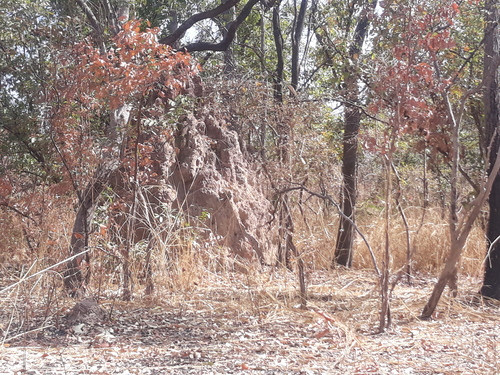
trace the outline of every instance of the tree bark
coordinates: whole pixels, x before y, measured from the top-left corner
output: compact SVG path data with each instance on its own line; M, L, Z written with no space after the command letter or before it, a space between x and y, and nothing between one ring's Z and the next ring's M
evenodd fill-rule
M486 4L487 13L486 14L485 45L484 71L483 75L484 93L483 99L485 115L485 148L490 147L489 158L491 168L497 155L500 144L500 91L499 87L500 79L499 65L500 55L500 32L499 28L500 16L499 3L495 0L489 0ZM481 295L499 300L500 296L500 248L499 241L494 242L500 235L500 178L497 174L494 180L492 189L489 198L489 216L487 232L488 253L486 258L484 274L483 285L480 291Z
M355 219L355 210L357 190L357 183L356 179L357 169L357 161L358 135L361 119L361 111L359 107L359 94L357 70L357 60L367 35L369 26L370 15L376 7L377 1L375 0L367 3L361 13L356 26L353 39L349 51L349 62L347 62L346 73L347 78L344 83L346 94L346 98L344 108L344 124L343 147L342 170L343 179L342 194L342 210L343 214L340 218L335 254L334 262L342 266L351 267L353 254L353 245L355 233L354 227Z
M279 2L274 5L273 11L273 16L272 20L273 28L273 33L277 56L277 62L275 75L274 80L274 97L280 104L283 100L283 89L284 69L283 46L283 38L281 30L281 26L279 12L279 7L280 3Z
M298 82L300 73L300 66L299 62L300 48L300 42L304 25L305 15L307 8L307 0L302 0L301 3L300 8L294 19L294 26L292 30L292 45L291 68L291 86L296 90L298 86ZM296 5L295 3L295 12L297 12Z
M344 110L344 124L343 147L342 170L343 181L342 192L342 211L344 215L340 216L340 220L335 253L335 262L341 266L351 267L352 263L353 244L355 235L353 223L355 222L355 210L357 190L356 172L357 168L357 154L358 142L357 138L361 119L361 113L358 107L354 105L346 104ZM348 83L347 87L352 93L351 98L357 103L358 97L357 79L352 79L352 82Z
M98 198L108 183L115 169L112 165L106 163L100 165L94 175L93 179L88 185L84 192L75 218L70 244L70 256L76 255L84 252L87 248L91 229L90 226L93 216ZM90 254L87 252L73 258L66 264L66 268L63 274L65 287L72 297L79 296L83 294L90 275Z

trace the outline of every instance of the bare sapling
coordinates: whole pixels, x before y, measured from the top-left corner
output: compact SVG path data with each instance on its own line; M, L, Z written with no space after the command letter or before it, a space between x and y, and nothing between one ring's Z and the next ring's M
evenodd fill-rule
M406 273L406 278L408 285L411 285L412 263L413 251L411 241L411 237L409 225L408 220L405 213L401 203L402 188L401 185L401 179L397 170L393 162L391 162L391 169L395 177L397 185L397 190L394 199L399 213L403 222L405 230L406 248L406 258L405 271L401 271Z
M390 266L390 238L389 234L391 222L390 224L391 205L392 175L391 171L392 157L390 150L388 155L383 156L385 176L386 185L384 227L384 249L382 265L382 272L380 276L380 290L381 302L379 326L378 330L380 333L385 331L391 324L390 305L389 280Z
M300 305L301 309L305 309L307 304L307 290L305 277L304 262L301 254L296 247L293 241L294 224L290 210L288 196L285 194L282 198L280 216L280 239L283 243L280 247L281 253L284 257L284 263L289 267L290 267L288 259L290 253L294 257L297 262L297 267L299 286L299 291Z

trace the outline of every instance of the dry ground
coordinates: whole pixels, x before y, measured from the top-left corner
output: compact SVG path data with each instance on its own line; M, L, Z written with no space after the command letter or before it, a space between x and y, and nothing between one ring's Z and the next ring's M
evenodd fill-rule
M429 295L435 279L418 275L413 286L397 284L392 299L392 327L383 334L375 334L378 323L378 287L373 272L360 270L319 272L310 273L308 281L310 301L308 310L300 310L296 304L296 283L291 273L266 270L250 275L232 274L207 276L202 284L183 292L169 293L151 298L138 298L127 304L103 294L100 303L107 311L107 319L95 324L70 324L61 318L73 302L68 299L60 303L57 312L52 302L50 315L43 308L49 302L23 299L19 291L2 295L1 325L5 342L0 351L0 374L318 374L500 374L499 337L500 333L499 306L473 302L480 280L462 277L460 296L454 300L444 296L432 321L421 321L417 318ZM28 329L35 329L48 327L14 337Z

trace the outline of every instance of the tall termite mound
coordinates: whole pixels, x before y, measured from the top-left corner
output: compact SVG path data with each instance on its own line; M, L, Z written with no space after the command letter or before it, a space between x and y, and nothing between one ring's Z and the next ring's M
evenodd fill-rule
M155 119L157 124L155 130L149 129L139 139L142 148L148 147L152 150L148 155L148 163L139 163L139 171L149 169L145 185L133 190L126 170L117 171L116 180L112 182L114 192L125 202L133 201L131 197L135 194L137 203L132 213L131 205L120 205L113 217L117 229L115 243L124 243L123 239L132 239L133 244L143 241L154 246L156 238L166 237L175 226L163 226L156 218L166 214L165 208L173 213L181 213L200 238L227 249L235 257L246 260L256 260L268 264L271 254L273 239L273 207L266 195L266 185L258 175L259 166L243 141L243 136L236 131L237 124L228 124L225 103L204 92L200 80L196 80L193 86L182 95L196 103L190 109L172 108L172 100L156 100L152 110L168 113L172 110L185 113L174 121L172 117ZM132 216L134 225L126 225Z
M257 259L263 263L267 257L266 250L271 248L270 244L272 231L269 224L272 220L272 205L266 197L262 182L258 178L256 166L251 162L245 146L238 134L221 118L217 116L213 110L204 107L195 114L188 114L179 124L172 151L175 156L168 165L165 173L170 176L169 182L177 193L176 205L192 218L199 218L216 237L220 245L228 247L234 255L246 259Z

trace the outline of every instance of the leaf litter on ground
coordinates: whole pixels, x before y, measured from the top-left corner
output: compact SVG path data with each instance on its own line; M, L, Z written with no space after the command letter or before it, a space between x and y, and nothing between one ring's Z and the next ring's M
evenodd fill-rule
M170 292L152 297L137 298L130 302L107 299L104 293L98 303L108 312L106 319L97 323L72 325L61 318L61 311L48 317L43 310L43 301L30 301L30 318L25 317L20 328L18 313L23 311L14 295L3 296L0 323L6 336L0 351L0 374L242 374L250 372L266 374L490 374L500 373L499 335L500 329L498 305L477 301L476 292L479 288L479 280L463 278L459 298L444 296L432 321L419 321L418 316L430 293L434 280L428 276L418 275L413 286L398 284L394 291L391 305L392 327L382 334L375 334L378 320L379 298L377 280L369 270L313 271L308 276L308 310L298 309L298 292L293 273L275 270L253 275L231 274L227 277L207 275L204 283L184 292ZM52 326L26 335L21 330L33 330L38 326ZM66 313L74 302L68 299Z

